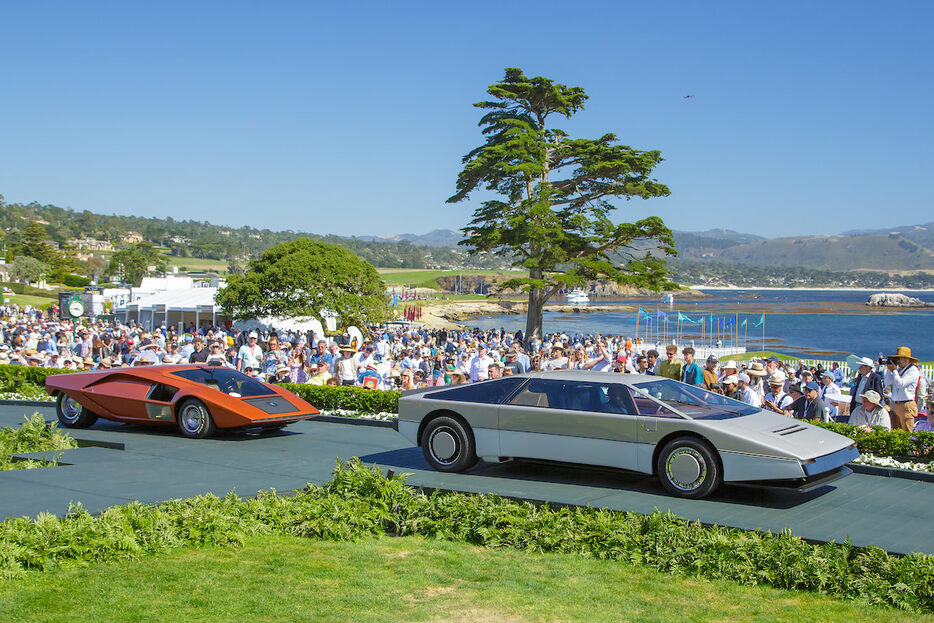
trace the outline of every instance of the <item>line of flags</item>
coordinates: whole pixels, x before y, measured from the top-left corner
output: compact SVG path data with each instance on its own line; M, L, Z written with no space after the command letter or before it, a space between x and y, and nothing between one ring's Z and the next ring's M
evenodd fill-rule
M415 305L411 306L406 306L402 309L402 313L401 315L404 320L410 321L414 321L418 320L422 318L422 309L421 305Z
M738 324L741 327L748 327L747 322L754 328L761 327L765 321L765 313L761 314L757 322L749 322L749 317L744 317L740 323L736 312L730 316L722 316L716 317L711 314L708 316L703 316L693 319L679 311L677 314L677 321L683 324L704 325L714 328L720 328L725 329ZM649 323L656 322L664 322L668 320L668 313L664 312L660 309L656 309L656 314L652 315L640 306L637 314L636 323L644 319Z

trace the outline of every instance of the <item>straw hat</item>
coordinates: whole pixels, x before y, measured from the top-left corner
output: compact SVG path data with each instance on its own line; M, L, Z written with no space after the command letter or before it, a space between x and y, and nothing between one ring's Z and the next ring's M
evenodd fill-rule
M861 394L860 393L857 397L868 401L877 406L882 406L882 402L881 397L878 392L873 390L869 390Z
M343 345L338 349L342 352L351 352L351 353L355 352L355 349L349 345Z
M278 374L285 372L289 372L290 371L289 367L283 364L279 364L276 368L275 373Z
M738 384L739 380L737 375L730 375L726 377L722 380L723 385L724 384L731 384L735 385Z
M725 363L721 365L721 370L726 369L731 369L738 370L738 368L737 364L734 360L730 360Z
M87 357L83 359L84 366L85 365L94 365L94 362L92 358L91 357Z
M904 357L909 359L911 363L918 363L919 359L916 358L911 355L911 349L906 346L901 346L897 348L896 354L892 355L891 354L891 358L899 358Z
M113 363L111 358L109 357L104 357L100 362L100 364L99 364L101 368L111 368Z
M783 385L786 379L785 374L780 372L775 372L768 378L769 385Z
M746 373L750 376L761 377L766 376L767 373L764 369L763 363L758 362L754 362L751 367L746 370Z

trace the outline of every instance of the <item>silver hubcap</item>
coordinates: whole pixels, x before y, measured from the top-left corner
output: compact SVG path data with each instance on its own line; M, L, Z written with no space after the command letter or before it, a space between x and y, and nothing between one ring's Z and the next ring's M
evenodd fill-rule
M666 473L671 484L680 490L688 492L697 489L705 480L707 476L707 466L703 456L694 448L682 447L674 450L668 457L666 463Z
M199 432L204 420L202 410L198 405L188 405L183 408L181 420L182 424L186 431L193 433Z
M80 416L82 408L80 404L71 397L66 395L62 402L61 409L63 417L68 423L74 423Z
M459 454L459 445L457 440L457 436L454 430L446 426L441 426L433 431L429 440L429 446L432 456L439 462L445 464L453 463L457 458Z

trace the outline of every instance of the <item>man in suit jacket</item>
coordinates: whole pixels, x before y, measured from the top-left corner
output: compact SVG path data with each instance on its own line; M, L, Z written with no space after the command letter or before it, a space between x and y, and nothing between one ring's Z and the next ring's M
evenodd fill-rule
M874 370L875 365L872 359L864 357L859 360L858 370L857 374L854 378L854 386L851 390L850 413L854 412L856 408L860 403L859 397L869 391L876 392L879 396L883 395L883 380L881 375Z

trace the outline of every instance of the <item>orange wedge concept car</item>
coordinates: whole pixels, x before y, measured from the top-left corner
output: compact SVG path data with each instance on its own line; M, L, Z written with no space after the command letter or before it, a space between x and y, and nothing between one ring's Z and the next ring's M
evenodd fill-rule
M277 429L300 420L315 417L319 411L298 396L278 386L266 384L227 367L203 365L162 365L126 368L82 373L53 375L46 378L46 391L57 398L57 416L62 425L71 428L85 428L94 424L99 417L118 422L177 426L185 436L193 438L209 437L218 429L254 428Z

